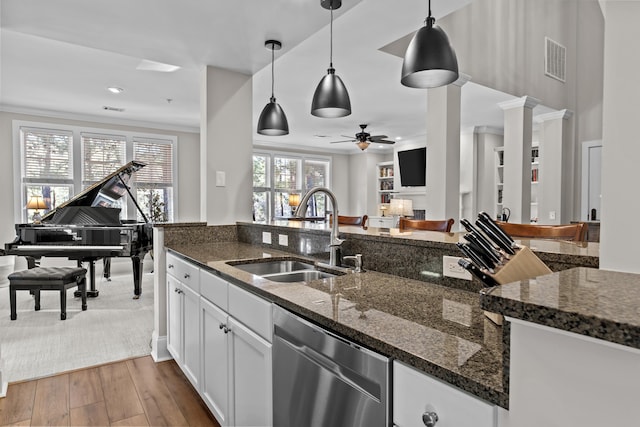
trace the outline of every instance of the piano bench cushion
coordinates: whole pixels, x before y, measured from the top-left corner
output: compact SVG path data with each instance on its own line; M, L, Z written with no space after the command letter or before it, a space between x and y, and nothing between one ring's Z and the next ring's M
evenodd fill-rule
M78 281L85 277L87 271L85 268L77 267L37 267L31 269L19 271L12 273L8 276L9 281L14 284L37 284L45 282L55 285L56 284L60 285Z

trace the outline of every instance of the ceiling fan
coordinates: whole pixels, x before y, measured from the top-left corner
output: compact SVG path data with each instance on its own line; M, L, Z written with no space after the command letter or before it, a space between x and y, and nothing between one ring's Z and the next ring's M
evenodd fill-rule
M355 139L344 140L340 141L334 141L330 143L355 142L359 149L364 151L371 143L392 144L396 141L386 140L387 136L385 135L372 135L364 130L368 124L360 124L361 131L355 134ZM343 135L342 136L349 138L349 136Z

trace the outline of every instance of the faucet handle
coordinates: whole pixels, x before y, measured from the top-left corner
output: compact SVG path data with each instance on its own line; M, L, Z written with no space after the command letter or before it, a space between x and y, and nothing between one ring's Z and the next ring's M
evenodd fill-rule
M362 270L362 254L357 254L353 256L345 256L344 255L343 260L354 260L355 269L354 271L358 273L363 271Z

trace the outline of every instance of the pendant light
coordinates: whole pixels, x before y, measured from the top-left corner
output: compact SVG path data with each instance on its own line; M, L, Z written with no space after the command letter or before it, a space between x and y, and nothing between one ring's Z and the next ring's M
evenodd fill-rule
M418 30L408 46L403 63L401 77L401 83L406 86L416 88L432 88L447 85L458 79L458 65L455 52L446 34L439 26L435 25L435 20L431 14L430 0L428 1L429 14L425 21L425 26Z
M318 117L329 118L334 118L347 116L351 114L351 108L350 99L346 88L340 77L335 74L332 61L333 10L341 7L341 0L321 0L321 6L326 9L329 9L331 13L330 36L330 66L327 72L318 85L315 91L312 103L311 114Z
M284 111L276 101L274 94L274 51L282 48L281 42L274 40L266 40L265 45L266 49L271 49L272 55L271 68L272 82L272 92L270 102L265 106L260 115L257 127L257 133L262 135L277 136L285 135L289 134L288 122Z

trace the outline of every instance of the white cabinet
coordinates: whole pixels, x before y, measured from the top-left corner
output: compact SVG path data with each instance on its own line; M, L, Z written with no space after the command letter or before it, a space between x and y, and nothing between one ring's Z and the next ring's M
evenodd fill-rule
M200 367L200 340L198 308L199 304L199 269L170 254L167 257L167 300L168 307L167 314L168 328L167 346L169 351L195 388L199 389Z
M497 407L427 375L398 361L393 362L393 410L394 424L399 427L424 427L423 414L428 413L437 416L436 427L495 427L497 422Z
M230 426L229 411L229 376L228 368L229 364L228 351L229 334L224 332L224 327L227 323L227 313L204 298L200 299L201 332L202 336L201 349L202 370L201 391L201 396L213 414L222 426Z
M201 271L200 325L201 337L200 357L201 363L201 396L218 421L223 426L267 426L272 424L272 377L271 354L272 310L269 302L237 287L210 273Z
M230 370L233 382L230 394L233 410L233 425L242 426L265 426L272 425L272 373L271 344L249 329L231 316L227 324L230 331Z

